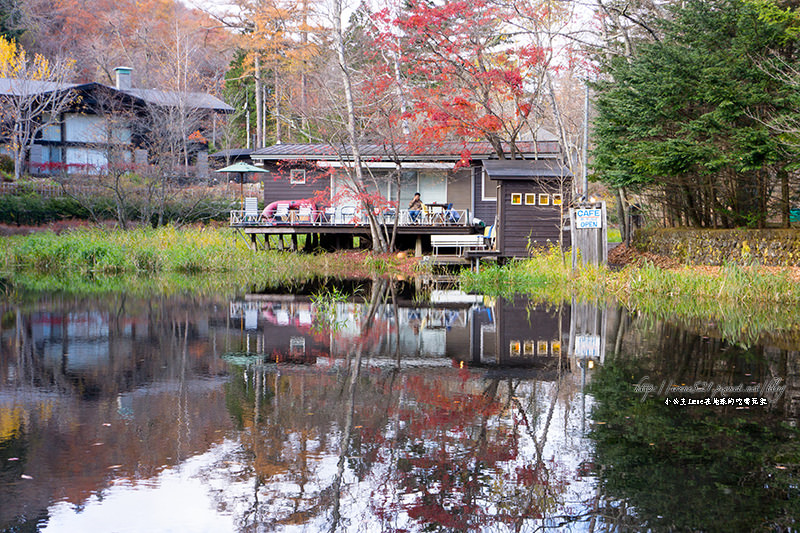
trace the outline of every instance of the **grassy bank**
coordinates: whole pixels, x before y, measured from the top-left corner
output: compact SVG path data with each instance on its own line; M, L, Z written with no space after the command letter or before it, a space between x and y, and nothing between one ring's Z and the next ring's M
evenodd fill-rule
M360 278L384 275L407 278L414 275L415 262L390 256L376 256L367 253L303 254L275 251L254 253L229 229L176 229L168 227L126 231L80 230L57 234L45 232L28 236L3 238L0 248L0 291L41 290L89 293L120 291L142 293L182 291L230 293L296 284L323 277ZM664 269L648 265L627 267L618 271L594 267L573 273L558 253L542 253L526 261L514 262L502 267L483 267L479 275L465 270L460 277L464 291L504 296L523 294L540 301L561 302L573 299L606 301L614 298L628 308L658 318L703 321L706 329L712 324L725 338L751 339L767 330L800 337L800 284L785 271L754 267L726 266L715 269L691 268Z
M464 272L461 277L462 286L465 290L493 295L528 294L540 300L562 301L574 298L601 301L615 299L632 311L639 311L654 318L681 319L690 322L702 321L705 329L713 326L724 338L751 341L767 330L785 336L800 337L800 284L792 278L787 270L729 265L714 269L686 267L665 269L650 265L631 266L615 271L606 268L588 267L573 273L557 253L544 253L525 261L511 263L502 267L483 268L479 274Z
M157 229L139 229L127 231L80 230L65 232L59 235L47 232L21 237L6 237L0 250L0 268L16 285L31 289L51 290L73 289L77 292L96 292L101 290L167 286L176 282L178 286L208 285L208 290L224 287L267 287L325 276L346 278L367 277L377 274L407 275L408 264L389 256L383 257L353 253L311 255L272 251L253 253L243 240L228 229L175 229L170 226Z

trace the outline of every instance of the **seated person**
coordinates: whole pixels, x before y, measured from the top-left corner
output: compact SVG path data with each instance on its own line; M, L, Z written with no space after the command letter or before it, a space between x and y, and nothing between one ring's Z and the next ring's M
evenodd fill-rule
M453 224L457 224L460 220L460 215L456 209L453 209L453 204L449 202L445 208L445 219L446 223Z
M419 192L416 192L413 198L408 207L409 211L409 216L412 222L417 222L418 219L423 208L423 206Z

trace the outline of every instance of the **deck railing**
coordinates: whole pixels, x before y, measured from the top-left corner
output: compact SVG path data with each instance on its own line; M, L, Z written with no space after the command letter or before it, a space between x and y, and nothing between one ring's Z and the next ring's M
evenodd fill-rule
M261 213L255 215L244 210L231 210L229 222L231 226L260 226L264 227L283 226L362 226L367 224L367 218L355 210L343 209L330 209L313 211L303 214L297 210L290 210L287 215L274 215L270 217L264 217ZM438 212L412 211L405 209L399 211L398 226L466 226L471 225L470 213L469 209L451 209ZM377 215L378 222L389 226L395 223L396 212L392 210L382 212Z

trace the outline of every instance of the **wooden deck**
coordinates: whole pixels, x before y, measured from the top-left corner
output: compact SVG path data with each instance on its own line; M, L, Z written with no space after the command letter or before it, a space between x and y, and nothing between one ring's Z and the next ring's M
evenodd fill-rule
M274 210L270 208L259 212L256 198L245 198L242 210L230 211L230 226L238 231L253 249L299 250L300 246L309 251L317 249L334 250L360 248L371 248L372 235L368 224L353 206L347 206L318 210L300 206L291 210L288 202L279 212L280 204ZM481 234L483 229L471 225L471 216L468 210L456 210L448 208L441 204L426 204L426 209L418 211L399 210L396 229L395 247L400 250L414 250L415 255L419 256L431 250L431 236L461 236ZM395 224L395 211L377 215L385 236L390 236Z
M299 250L301 245L299 236L305 236L303 245L306 250L321 248L331 250L341 249L368 248L371 243L371 235L369 226L365 224L317 224L295 222L291 224L242 224L232 225L248 242L252 249ZM430 235L469 235L481 233L482 229L471 226L450 224L414 224L410 225L397 225L396 247L401 250L413 249L418 256L431 250ZM390 234L392 230L391 224L382 227ZM358 237L358 244L354 241Z

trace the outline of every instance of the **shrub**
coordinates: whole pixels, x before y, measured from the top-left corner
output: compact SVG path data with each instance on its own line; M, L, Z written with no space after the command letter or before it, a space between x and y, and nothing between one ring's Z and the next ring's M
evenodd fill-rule
M0 172L11 175L14 171L14 159L7 155L0 154Z

